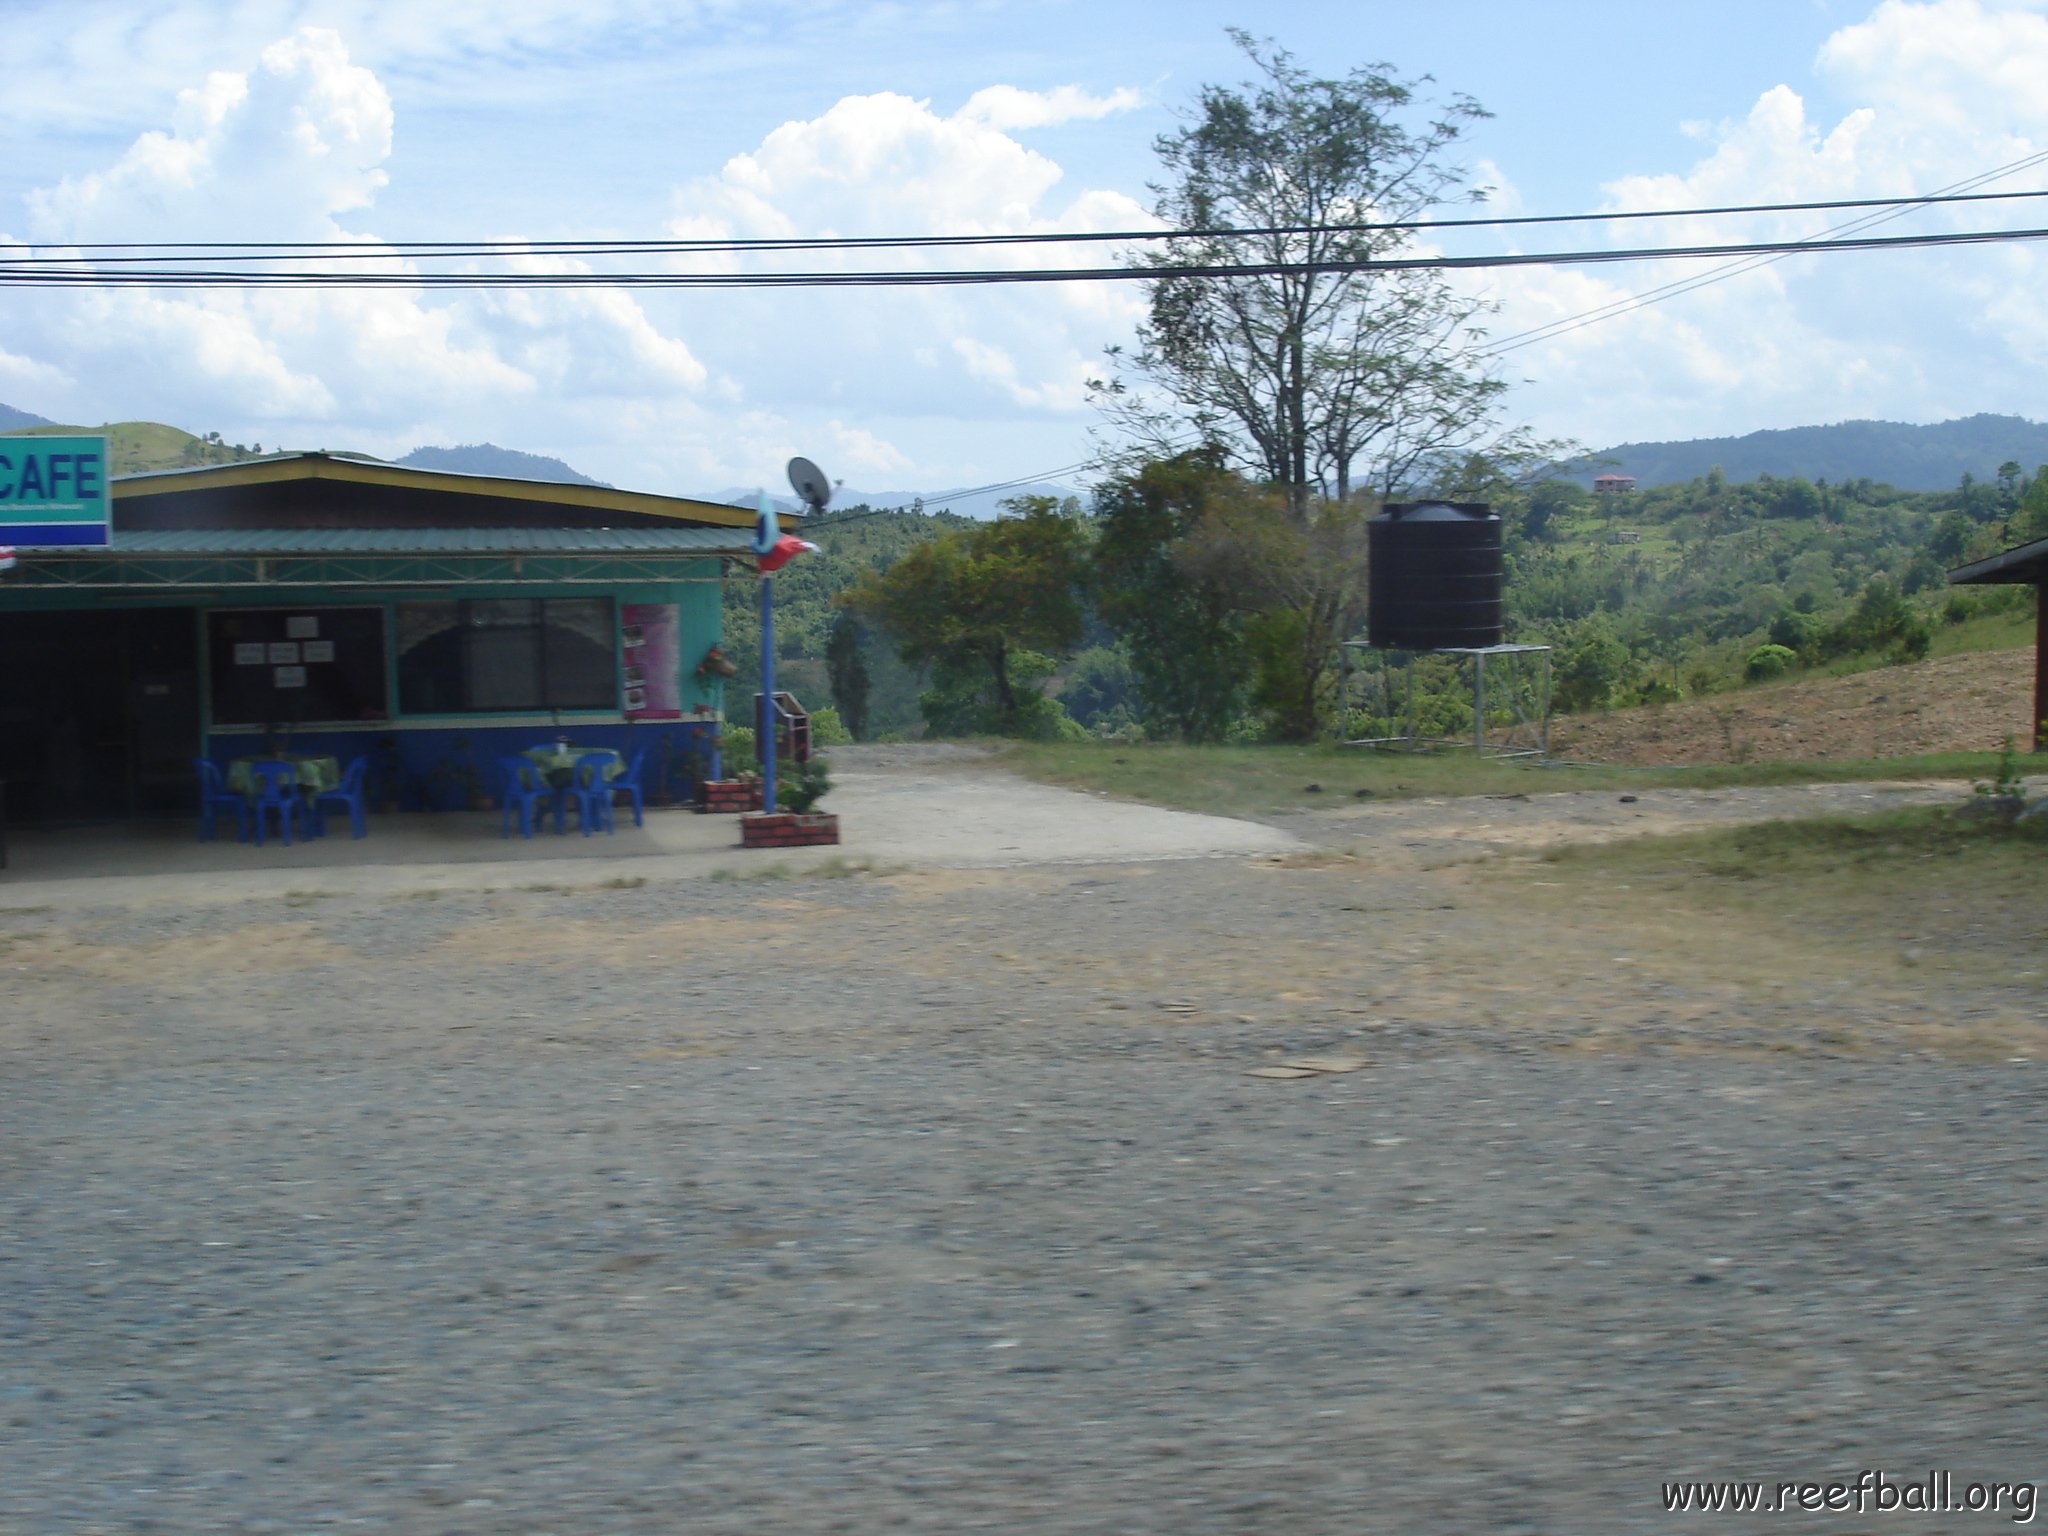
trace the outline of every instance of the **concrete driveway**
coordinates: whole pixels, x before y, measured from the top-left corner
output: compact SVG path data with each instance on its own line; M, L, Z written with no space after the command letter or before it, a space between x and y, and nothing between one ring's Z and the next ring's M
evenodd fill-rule
M179 899L208 904L316 890L331 894L432 889L474 891L551 884L587 886L756 874L775 866L798 871L837 861L881 868L986 867L1069 862L1128 862L1279 853L1304 846L1292 835L1253 823L1155 808L1037 784L983 765L987 754L973 748L904 746L834 750L834 787L826 807L841 816L841 845L768 851L740 849L736 817L699 815L680 807L651 808L638 829L625 816L614 835L502 837L497 813L407 813L372 817L366 839L350 839L341 818L330 818L330 836L310 844L199 842L189 820L11 832L8 869L0 872L0 908L84 906L163 898L175 880Z

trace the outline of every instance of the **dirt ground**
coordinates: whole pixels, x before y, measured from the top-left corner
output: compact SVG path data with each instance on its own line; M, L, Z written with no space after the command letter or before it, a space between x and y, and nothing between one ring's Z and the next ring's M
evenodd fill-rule
M1838 678L1807 678L1663 705L1556 719L1551 742L1557 755L1581 760L1646 765L1818 759L1864 759L1952 751L1996 751L2010 737L2024 750L2029 739L2034 650L2026 649L1963 654Z
M1004 805L1060 819L996 774L906 752L859 770L981 806L987 861L935 840L919 868L710 880L649 858L645 884L579 883L561 860L488 888L423 880L246 900L190 897L206 874L73 888L46 906L13 887L0 921L0 1314L0 1532L959 1532L1630 1532L1668 1529L1659 1488L1677 1477L1853 1478L1860 1467L2038 1481L2048 1410L2033 1344L2048 1328L2040 1204L2048 1189L2048 920L2037 902L1983 908L1942 881L1830 913L1539 856L1550 845L1761 817L1959 797L1956 785L1548 795L1306 811L1248 831L1155 825L1206 857L1036 858L1003 834ZM1100 801L1070 796L1073 826L1099 826Z

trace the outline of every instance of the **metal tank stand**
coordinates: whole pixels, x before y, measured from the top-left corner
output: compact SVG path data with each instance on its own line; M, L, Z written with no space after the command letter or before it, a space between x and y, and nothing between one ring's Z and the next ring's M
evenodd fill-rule
M1411 752L1464 744L1451 738L1418 735L1415 692L1416 658L1426 655L1470 658L1469 676L1473 706L1472 750L1480 757L1547 759L1551 701L1551 646L1502 643L1484 647L1446 647L1417 651L1373 647L1366 641L1344 641L1342 700L1343 719L1348 723L1354 704L1352 653L1376 650L1381 656L1402 658L1399 670L1404 695L1396 734L1345 739L1341 744ZM1395 720L1386 669L1375 674L1379 719Z

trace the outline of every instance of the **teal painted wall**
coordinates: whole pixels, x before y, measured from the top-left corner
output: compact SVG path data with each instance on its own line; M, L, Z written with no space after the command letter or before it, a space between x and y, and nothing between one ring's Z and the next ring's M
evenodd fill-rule
M290 750L367 758L373 804L394 799L403 809L456 809L467 801L471 785L496 795L500 758L567 734L577 744L614 747L629 757L645 753L643 785L651 794L660 785L678 798L687 798L693 776L719 776L718 723L726 704L726 680L697 678L697 663L721 638L720 561L708 558L685 567L694 580L616 585L519 583L462 585L374 595L347 587L298 586L142 597L127 591L103 601L94 593L48 587L0 586L0 612L107 611L118 608L183 608L192 614L193 659L200 686L200 731L192 750L222 764L266 749L263 727L213 727L206 697L204 613L239 608L379 607L384 611L387 704L395 713L398 699L394 609L401 600L609 596L617 609L634 602L677 605L679 693L685 720L627 722L621 709L490 713L393 718L385 722L301 725L290 732ZM735 708L751 708L752 689L734 695Z

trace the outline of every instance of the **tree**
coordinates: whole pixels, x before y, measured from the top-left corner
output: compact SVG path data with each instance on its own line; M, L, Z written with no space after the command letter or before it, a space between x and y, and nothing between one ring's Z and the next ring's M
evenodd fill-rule
M906 663L934 666L934 693L951 728L1035 734L1049 713L1034 685L1052 672L1046 656L1068 652L1081 640L1085 539L1080 522L1049 497L1024 497L1004 504L1017 515L944 533L848 590L841 602L888 633Z
M1316 79L1279 46L1233 29L1230 35L1261 77L1237 88L1204 86L1190 125L1155 142L1168 181L1155 187L1157 213L1182 236L1138 259L1159 273L1148 284L1149 314L1132 355L1112 348L1112 364L1124 373L1094 386L1111 420L1159 457L1185 444L1188 427L1229 466L1286 489L1296 516L1305 515L1312 491L1347 498L1357 478L1391 494L1420 464L1476 446L1488 435L1504 384L1485 372L1476 321L1491 307L1456 292L1435 272L1374 267L1412 248L1414 233L1400 226L1433 208L1483 197L1444 157L1469 124L1488 115L1465 95L1429 108L1415 94L1427 80L1398 80L1384 64L1355 69L1340 79ZM1256 274L1209 277L1187 268L1261 266Z
M1275 490L1250 486L1232 476L1208 501L1201 518L1176 545L1173 556L1183 571L1204 589L1229 593L1251 665L1251 700L1266 716L1271 733L1284 741L1311 741L1324 734L1334 700L1339 645L1364 622L1367 508L1317 498L1300 514Z
M838 714L855 741L863 740L867 733L867 716L870 681L861 646L860 624L850 612L842 609L835 618L827 639L826 658L829 687Z
M1095 492L1099 529L1092 553L1092 588L1098 612L1129 653L1148 731L1195 741L1220 740L1239 709L1248 671L1231 584L1214 585L1191 574L1175 556L1183 541L1200 522L1212 498L1225 493L1235 478L1221 467L1216 453L1196 451L1149 463L1104 483Z

